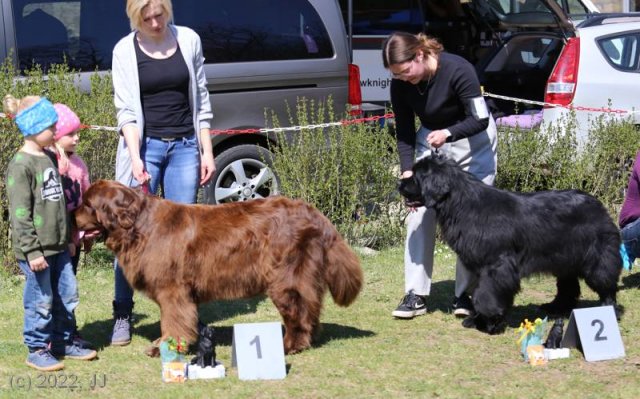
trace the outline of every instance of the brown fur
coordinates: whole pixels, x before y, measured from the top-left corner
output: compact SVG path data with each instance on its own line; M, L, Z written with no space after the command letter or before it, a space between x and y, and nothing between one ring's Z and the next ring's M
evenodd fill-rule
M115 181L99 180L83 194L83 203L74 214L80 230L100 229L106 233L106 245L117 256L127 280L134 289L143 291L160 306L162 337L183 337L193 343L197 337L197 304L214 300L246 298L265 293L272 299L283 319L285 327L284 347L286 353L294 353L310 347L313 333L318 329L323 297L328 287L337 305L347 306L355 300L362 286L363 274L358 259L328 219L312 206L300 200L278 197L220 205L184 205L144 194L141 190L129 188Z

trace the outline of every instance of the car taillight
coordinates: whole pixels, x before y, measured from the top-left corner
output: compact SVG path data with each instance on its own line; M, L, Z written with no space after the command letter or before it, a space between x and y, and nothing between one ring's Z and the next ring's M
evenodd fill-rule
M360 81L359 67L354 64L349 64L349 73L348 92L349 114L352 115L360 115L362 112L362 101Z
M577 78L579 62L580 44L579 36L568 39L568 40L560 55L558 60L548 81L545 94L545 103L558 104L562 106L570 105L573 100L577 83Z

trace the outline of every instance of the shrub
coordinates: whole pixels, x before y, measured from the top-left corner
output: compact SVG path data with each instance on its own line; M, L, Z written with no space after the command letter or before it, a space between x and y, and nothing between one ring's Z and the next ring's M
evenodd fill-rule
M574 113L563 120L542 130L538 129L526 130L515 128L503 128L499 133L497 186L505 189L523 191L531 191L551 189L580 189L593 195L603 202L613 217L617 218L635 155L640 147L640 134L631 120L615 120L604 114L590 122L589 134L584 142L578 142L574 135L576 123Z
M81 76L64 65L53 65L46 78L38 66L26 72L24 77L18 77L18 73L13 66L12 60L7 58L0 67L0 95L12 94L15 98L21 98L27 95L36 95L45 96L53 102L65 103L78 114L81 121L85 124L105 126L115 126L115 110L113 104L112 86L110 75L92 74L89 93L81 91L74 83ZM114 175L115 155L118 137L115 132L89 129L82 130L78 153L86 162L90 171L92 180L103 178L112 179ZM0 143L0 169L6 171L8 163L23 143L23 136L10 118L0 118L0 128L4 135ZM8 208L5 186L5 177L3 174L0 184L0 205L3 217L0 222L0 254L6 267L11 271L15 271L17 267L12 253L9 235Z
M279 177L282 194L303 199L313 204L331 220L351 244L379 248L401 243L404 235L403 220L407 213L395 189L399 164L393 136L387 127L377 124L357 123L301 129L292 134L280 132L279 142L289 141L290 145L271 148L275 155L273 167ZM587 140L579 145L574 135L575 119L570 116L560 124L541 131L506 128L499 131L497 186L509 190L526 191L577 188L593 194L606 205L613 217L617 217L635 153L640 147L640 135L631 121L614 121L604 115L593 121ZM115 111L113 106L110 74L92 74L89 92L80 91L73 83L81 77L64 65L52 67L46 79L38 67L29 71L20 78L8 58L0 67L0 95L10 93L18 98L31 94L47 96L51 101L67 103L86 125L115 126ZM114 132L86 129L82 131L78 152L90 169L92 179L113 178L118 135ZM336 120L332 102L316 103L302 98L291 111L285 125L306 126ZM10 272L16 267L9 239L8 209L4 175L0 181L0 256ZM0 118L3 137L0 141L0 168L6 171L7 165L24 140L11 119ZM102 249L89 258L101 264L110 264L110 257ZM281 126L275 115L267 113L266 117L273 126Z
M302 129L291 135L280 132L279 142L288 141L289 145L270 148L275 154L273 165L275 173L279 176L281 191L287 196L302 199L313 204L335 224L343 235L353 244L378 248L401 243L403 211L396 190L398 158L395 149L395 141L387 128L375 124L355 123L337 126L333 125L322 128ZM289 125L294 126L316 125L336 120L332 102L317 103L302 98L297 102L295 111L289 110ZM274 126L281 126L276 116L271 113L269 117Z

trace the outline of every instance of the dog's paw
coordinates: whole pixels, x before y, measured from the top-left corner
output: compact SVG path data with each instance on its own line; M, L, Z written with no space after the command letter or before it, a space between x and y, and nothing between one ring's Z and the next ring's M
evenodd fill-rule
M153 345L148 347L144 350L144 354L150 357L159 357L160 355L160 350L158 346Z
M476 316L467 316L462 322L462 326L466 328L476 328L475 317Z
M566 315L570 313L573 309L575 305L560 302L555 300L545 304L540 305L539 308L544 312L550 315L557 316Z
M490 335L497 335L501 334L505 332L507 326L506 322L502 321L500 321L493 324L491 324L487 326L486 332Z
M621 321L621 319L624 314L625 310L624 306L619 304L615 304L614 307L614 309L617 321Z

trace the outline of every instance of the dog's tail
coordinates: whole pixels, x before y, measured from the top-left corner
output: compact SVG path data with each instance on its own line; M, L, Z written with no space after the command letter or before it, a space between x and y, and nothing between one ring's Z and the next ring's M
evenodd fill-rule
M334 231L333 244L328 246L325 255L325 270L324 275L335 303L341 306L348 306L355 300L361 290L364 278L362 269L358 258L351 248L347 244L332 225Z

